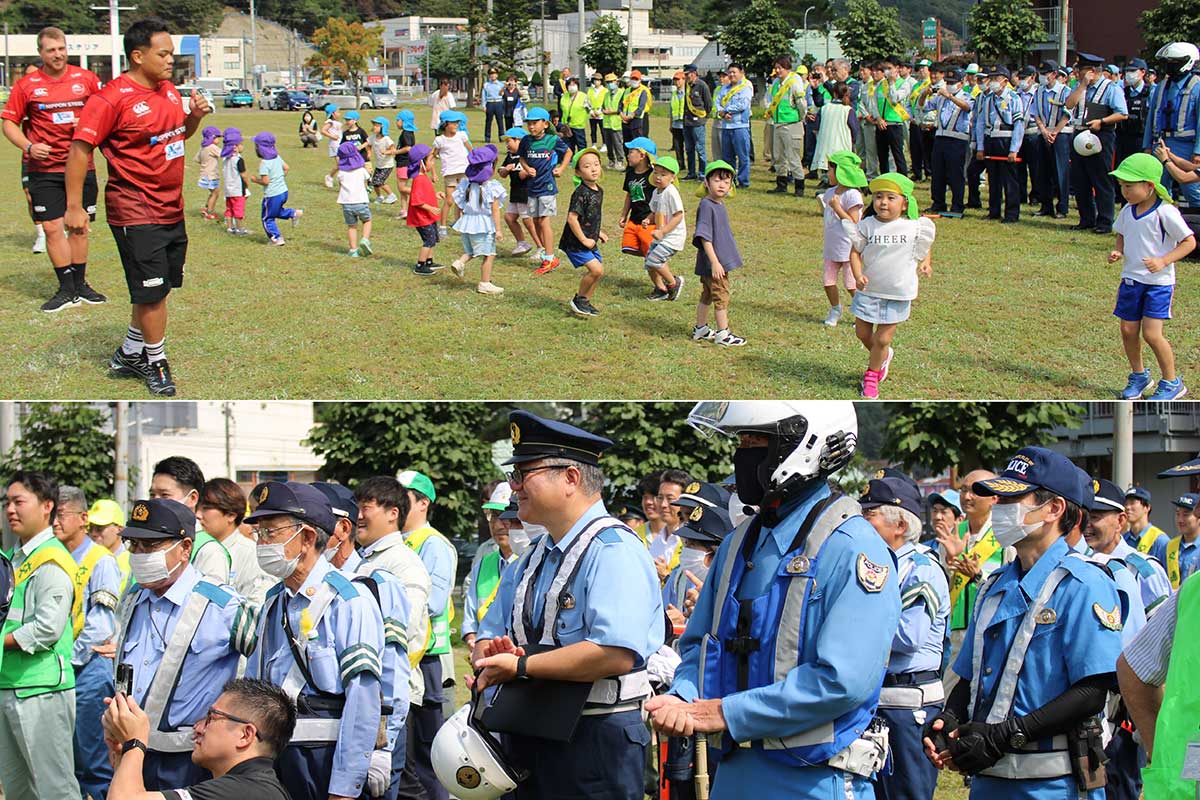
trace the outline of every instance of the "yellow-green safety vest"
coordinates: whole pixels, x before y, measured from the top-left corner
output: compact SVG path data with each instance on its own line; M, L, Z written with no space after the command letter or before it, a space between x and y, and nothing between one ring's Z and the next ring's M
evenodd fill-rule
M83 630L86 614L85 599L87 594L87 585L91 575L100 559L105 556L111 554L108 549L98 544L93 544L72 574L72 578L75 589L75 601L72 608L73 634L77 638ZM120 598L113 597L114 601Z
M477 600L476 618L478 622L482 622L497 594L501 578L500 571L500 553L498 549L487 554L481 559L473 586Z
M0 689L14 690L18 699L73 689L75 685L75 674L71 662L74 639L72 625L67 624L52 648L30 654L18 648L6 652L0 665ZM14 591L8 616L0 633L0 638L6 637L24 624L25 596L29 578L47 564L61 568L73 582L77 567L69 552L56 538L51 537L36 548L16 570ZM79 602L79 595L76 590L73 605Z
M670 100L671 117L672 121L682 120L684 115L685 95L685 91L673 91Z
M603 107L604 111L620 111L623 106L624 95L626 94L626 90L619 87L617 90L608 92L604 100ZM605 113L602 122L602 127L612 130L620 130L622 122L619 114L609 114Z
M454 619L454 608L453 601L448 598L447 609L436 616L431 617L428 637L424 655L441 655L449 652L451 647L450 636L450 624ZM412 532L405 537L405 543L419 555L424 545L430 538L435 536L441 538L453 551L453 546L439 531L427 525Z
M562 95L559 104L563 122L573 129L586 129L588 116L586 95L578 91L573 97L569 92Z

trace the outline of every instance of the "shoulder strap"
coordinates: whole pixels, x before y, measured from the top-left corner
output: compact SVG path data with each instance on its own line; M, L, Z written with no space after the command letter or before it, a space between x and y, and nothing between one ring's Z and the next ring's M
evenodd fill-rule
M558 645L556 625L559 611L569 595L568 590L572 585L582 563L582 558L597 536L606 529L615 528L630 530L622 523L612 516L601 516L591 521L575 538L571 544L546 593L542 616L540 643L547 645Z
M175 732L165 732L161 730L168 705L180 678L184 659L210 601L205 585L210 583L202 577L189 597L153 678L145 700L144 709L150 721L150 749L166 752L184 752L192 749L191 728L186 726Z

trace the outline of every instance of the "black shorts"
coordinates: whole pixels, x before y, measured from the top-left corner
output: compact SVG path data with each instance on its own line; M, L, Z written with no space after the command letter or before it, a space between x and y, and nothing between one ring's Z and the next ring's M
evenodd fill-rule
M184 220L173 224L148 224L132 226L116 226L110 224L125 273L131 304L155 303L165 298L171 289L182 287L188 243Z
M22 159L21 168L21 182L24 189L28 190L28 184L29 180L28 176L27 163Z
M438 244L439 238L439 232L437 223L432 223L424 226L417 226L417 230L420 236L423 248L434 248Z
M32 203L34 222L42 222L60 219L66 214L65 172L43 172L29 171L27 185ZM85 178L82 196L83 205L93 222L95 218L98 190L95 171L88 171Z

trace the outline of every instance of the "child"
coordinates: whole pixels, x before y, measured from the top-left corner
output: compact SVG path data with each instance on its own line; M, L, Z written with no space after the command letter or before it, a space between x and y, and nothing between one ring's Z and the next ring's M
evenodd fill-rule
M342 208L343 218L346 225L349 245L348 256L354 258L371 255L372 249L370 241L371 227L371 215L368 186L370 181L370 173L366 168L362 154L354 141L345 141L339 147L339 169L337 177L339 188L338 203ZM358 226L361 221L362 227L362 237L360 242Z
M325 183L328 188L334 188L335 184L334 180L339 170L339 156L338 152L342 138L343 124L339 116L340 111L335 104L329 103L324 108L327 118L322 125L320 131L328 140L328 153L332 160L331 171L325 176Z
M441 213L439 206L443 199L442 193L436 193L429 175L433 168L433 150L427 145L419 144L411 147L408 171L411 186L407 225L417 229L422 243L413 272L422 276L432 275L444 266L433 262L432 253L439 240L438 224Z
M637 137L626 143L628 166L624 174L623 187L625 198L619 224L622 228L622 252L645 259L653 242L654 220L649 201L653 188L651 184L653 160L657 155L656 144L646 137ZM655 269L649 272L655 290L666 291L666 285L659 285L661 279Z
M831 187L819 196L824 215L824 242L823 249L824 267L823 286L831 307L823 324L835 328L843 313L838 287L839 273L848 294L853 298L857 286L850 264L851 239L843 228L842 219L856 225L862 219L863 197L858 189L867 187L866 178L860 167L862 159L847 149L829 154L827 161L827 179Z
M475 256L482 256L481 281L476 287L479 294L500 295L504 290L490 281L496 253L496 242L502 240L503 232L500 223L501 206L507 195L501 183L493 179L494 164L498 151L495 145L487 144L470 152L464 181L460 181L455 190L454 201L462 213L453 228L461 235L464 255L453 262L451 266L456 275L463 278L466 264Z
M655 289L648 299L654 301L677 300L683 286L683 277L672 275L668 262L683 249L687 241L685 215L682 200L674 181L679 169L678 161L670 156L664 156L654 164L653 179L656 188L650 200L649 206L654 218L652 237L654 241L645 258L644 267L651 274Z
M221 146L216 144L216 140L221 138L220 129L214 126L206 126L202 131L201 147L194 160L200 167L200 176L198 182L200 188L208 190L208 195L202 213L202 217L207 220L216 220L215 209L216 202L220 187Z
M550 113L551 128L558 136L566 141L572 147L574 143L574 133L570 127L562 121L561 111L556 108L551 108Z
M1119 318L1122 339L1131 370L1127 384L1120 396L1126 400L1139 399L1151 383L1150 371L1144 367L1140 338L1152 349L1162 376L1149 399L1153 401L1177 400L1188 394L1181 377L1177 375L1172 347L1163 334L1164 321L1171 318L1171 306L1175 283L1175 262L1187 256L1196 246L1195 236L1171 200L1170 194L1161 183L1162 165L1158 159L1148 153L1136 153L1124 159L1110 174L1119 180L1122 195L1126 202L1115 220L1116 245L1107 258L1110 265L1124 258L1114 315Z
M506 131L504 135L507 151L505 159L499 169L499 176L509 178L510 184L505 220L516 241L512 256L518 256L535 250L525 238L522 224L540 250L542 249L539 237L529 215L529 204L528 175L523 168L517 154L521 140L528 134L523 128L513 127Z
M243 226L246 199L249 195L245 163L241 156L243 138L239 130L233 127L225 129L222 135L223 144L222 148L224 193L226 206L225 215L227 232L239 236L244 236L250 234Z
M442 208L439 229L439 235L444 239L447 235L447 226L449 219L452 195L459 181L463 179L468 161L468 154L472 148L466 133L458 129L460 121L458 112L446 111L439 116L439 135L434 139L433 151L439 158L442 177L445 201Z
M370 182L376 194L375 203L392 204L398 200L397 196L388 189L388 179L395 168L397 148L389 135L390 122L381 115L372 120L373 131L368 141L372 151L374 169Z
M602 173L600 155L596 148L584 148L570 161L579 181L571 197L566 225L558 244L574 267L587 270L580 280L578 291L568 305L572 313L582 318L598 316L600 312L590 301L603 274L603 265L598 243L607 242L607 235L600 229L602 216L603 190L598 184Z
M831 91L833 102L826 102L821 108L814 156L810 167L820 175L823 184L829 185L828 177L823 174L828 168L829 158L832 153L842 151L852 151L854 142L859 141L858 122L851 102L852 90L849 84L842 82L837 82Z
M852 299L851 312L856 316L856 335L869 352L869 363L862 380L861 395L869 399L879 399L879 383L886 379L894 353L891 343L899 323L908 319L913 301L918 295L917 271L927 277L932 274L931 250L936 230L932 221L921 216L914 197L912 181L901 173L883 173L868 184L873 196L874 215L865 217L856 225L845 219L841 222L851 239L850 262L858 290Z
M417 129L414 113L410 110L404 109L397 113L396 121L401 127L399 131L395 154L397 166L395 172L397 188L400 204L400 209L396 219L404 219L407 215L409 196L409 184L408 175L409 155L412 147L416 144L415 133Z
M730 296L729 271L743 266L743 262L733 237L727 209L723 200L731 194L735 175L733 167L723 159L707 163L703 184L704 195L697 209L697 217L692 241L697 250L695 274L701 277L702 289L691 338L696 341L712 341L720 345L733 347L745 345L746 339L731 333L728 312ZM716 331L708 326L709 307L714 307Z
M276 219L289 219L294 228L303 214L303 209L291 209L285 207L288 197L288 188L286 182L286 175L289 169L287 164L278 154L275 137L266 131L256 135L253 139L257 154L261 160L258 176L250 178L252 181L266 187L262 204L262 224L272 246L283 246L285 242L276 223Z
M529 210L537 236L537 241L541 249L535 255L541 266L534 270L534 274L543 275L558 267L560 262L549 247L552 237L550 218L556 216L557 177L561 175L572 154L567 142L549 131L550 115L544 107L534 107L528 112L527 121L530 134L521 139L518 154L522 168L529 176Z
M341 143L350 142L354 144L365 161L370 159L370 148L366 131L361 128L358 122L360 115L358 111L352 110L345 113L345 126L341 136ZM340 149L339 151L339 171L340 169Z

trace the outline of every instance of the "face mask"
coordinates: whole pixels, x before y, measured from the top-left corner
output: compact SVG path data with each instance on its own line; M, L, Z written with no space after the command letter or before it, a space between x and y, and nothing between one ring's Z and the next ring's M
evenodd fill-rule
M569 94L573 95L577 94L579 90L577 86L572 86L568 88L568 90Z
M531 539L530 535L525 528L516 528L509 531L509 544L514 554L519 557L527 551L531 543Z
M997 94L1001 92L1001 83L998 81L991 81L988 85L989 90L993 93Z
M1027 79L1020 82L1020 86L1021 90L1027 92L1031 89L1032 85L1032 79Z
M607 88L610 90L615 91L617 88L617 83L613 82L611 82L607 84Z
M640 86L641 81L637 79L631 79L630 81L630 85L635 88L639 86Z
M177 547L178 543L165 550L148 553L130 553L130 570L137 583L144 586L159 583L170 577L174 569L169 569L166 564L166 554ZM181 562L174 568L178 569L185 562Z
M301 530L297 530L295 534L284 543L257 545L256 552L258 563L262 570L273 577L282 580L290 576L295 570L300 559L299 555L292 559L287 559L285 555L285 546L301 534Z
M1139 76L1136 72L1131 73L1127 72L1124 76L1124 81L1127 86L1132 87L1141 83L1141 80Z
M743 503L747 505L758 505L764 497L765 489L759 477L759 466L767 459L768 447L754 447L752 448L740 448L735 451L733 459L737 492Z
M1039 75L1038 80L1039 84L1043 86L1048 85L1049 81L1048 75Z
M679 565L682 570L689 571L703 582L707 574L709 568L704 565L706 554L704 551L686 547L680 552L679 561Z
M994 506L992 512L992 532L998 543L1003 547L1013 546L1035 531L1039 530L1043 525L1042 521L1026 524L1025 520L1028 514L1042 507L1044 503L1037 506L1029 507L1017 503Z
M525 533L528 538L530 543L535 539L543 535L550 535L547 527L522 520L523 528Z

